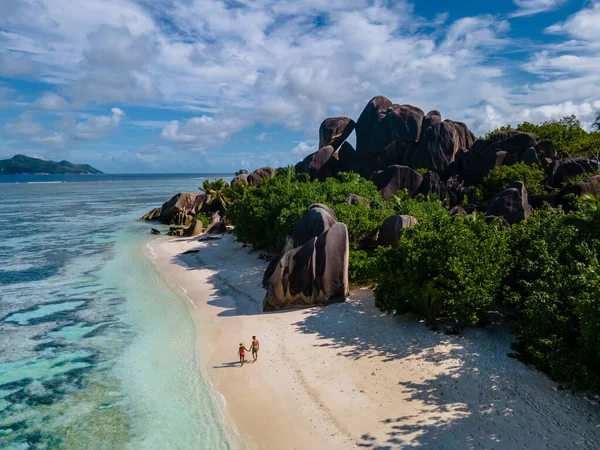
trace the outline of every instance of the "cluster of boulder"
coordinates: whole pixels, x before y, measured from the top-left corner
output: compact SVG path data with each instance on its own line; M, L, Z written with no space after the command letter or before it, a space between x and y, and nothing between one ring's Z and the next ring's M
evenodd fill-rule
M568 176L596 172L600 168L598 162L585 158L559 160L557 151L552 142L547 140L539 141L533 134L515 131L497 133L486 139L477 139L463 122L442 119L440 112L435 110L425 113L416 106L395 104L383 96L375 96L366 106L356 122L348 117L335 117L324 119L319 130L319 149L295 165L297 171L309 174L311 178L322 180L342 172L353 171L373 181L383 198L389 200L400 190L406 190L412 195L433 195L455 207L478 185L493 168L522 162L529 165L539 164L546 170L552 186L559 188ZM500 213L509 223L518 215L527 215L527 194L524 187L521 191L521 202L496 200L491 210L495 213ZM354 130L356 134L356 149L346 140ZM503 196L514 197L514 187L509 187ZM584 191L590 188L589 183L575 189ZM506 218L502 212L498 204L505 204ZM563 198L558 194L553 200Z
M258 169L250 173L243 173L238 175L232 180L232 184L238 182L239 182L246 186L258 186L263 179L268 178L272 178L275 174L275 169L269 166L265 166Z
M173 225L166 234L173 236L192 237L203 233L223 233L227 231L222 205L206 193L179 192L161 206L153 209L140 218L140 220L155 221L168 225ZM233 179L232 183L238 181L245 185L258 186L263 179L273 177L276 172L273 168L266 166L247 174L240 174ZM193 218L200 213L204 213L209 219L209 226L204 231L202 222ZM153 229L152 234L160 234L159 230Z
M267 290L263 305L264 312L287 308L315 306L345 301L348 291L348 268L349 246L348 233L346 225L338 221L334 211L322 204L312 204L305 212L287 238L284 248L279 256L272 259L263 276L263 287Z

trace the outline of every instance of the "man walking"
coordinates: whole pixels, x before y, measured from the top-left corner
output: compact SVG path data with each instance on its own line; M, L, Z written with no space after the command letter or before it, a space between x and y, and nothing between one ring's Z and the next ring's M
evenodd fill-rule
M255 362L256 362L258 357L259 343L258 338L257 340L256 336L252 336L252 342L251 346L252 354L254 361Z

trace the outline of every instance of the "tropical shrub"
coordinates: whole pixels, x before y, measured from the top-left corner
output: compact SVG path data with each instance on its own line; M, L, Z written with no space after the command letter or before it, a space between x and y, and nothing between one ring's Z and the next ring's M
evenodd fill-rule
M442 209L421 219L415 228L404 230L397 249L387 248L377 248L377 286L375 290L375 305L386 312L412 312L425 317L429 323L440 317L452 318L464 325L470 325L478 322L483 311L497 299L507 267L509 256L504 234L480 218L469 216L452 217Z
M534 195L546 193L547 176L543 168L539 164L528 165L522 162L517 163L507 166L494 167L483 180L483 187L485 195L490 198L516 181L520 181L524 183L528 193Z
M351 284L358 285L371 285L376 278L377 266L377 258L374 251L370 250L351 250L349 256L349 280Z
M340 179L330 178L323 182L315 181L299 181L292 170L278 172L274 178L263 180L258 187L248 187L242 196L232 202L227 213L230 221L235 227L235 234L240 241L247 242L258 248L266 248L272 251L280 251L284 244L287 236L310 204L323 203L329 206L335 211L339 221L344 222L348 228L351 249L373 245L378 228L385 218L393 213L392 208L381 199L373 183L356 175L340 174ZM353 205L344 202L349 193L361 195L369 203Z
M193 218L193 220L197 220L201 222L203 226L203 229L205 229L210 225L210 221L205 212L198 212Z
M561 157L578 156L585 156L589 157L597 155L600 151L600 130L589 133L581 127L580 121L573 115L557 120L547 121L538 125L527 122L520 124L515 128L509 125L497 129L487 134L486 137L498 132L516 130L535 134L539 140L550 139L556 147Z
M569 218L560 210L538 210L524 222L514 226L511 232L512 268L506 282L512 289L506 300L515 307L519 336L514 347L525 361L548 373L554 380L573 382L580 387L600 391L600 267L598 260L600 241L593 235L586 232L589 228L584 226L580 232L575 226L569 225ZM581 209L580 225L597 222L598 217Z

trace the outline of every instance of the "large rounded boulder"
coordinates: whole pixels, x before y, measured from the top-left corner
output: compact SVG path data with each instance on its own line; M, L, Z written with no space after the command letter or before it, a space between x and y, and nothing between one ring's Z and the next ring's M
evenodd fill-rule
M202 234L203 230L203 226L201 221L197 220L193 220L187 229L184 230L183 235L185 237L193 237Z
M318 236L333 226L337 221L336 215L328 206L319 204L314 204L307 209L296 224L288 237L284 246L283 253L301 246L312 238Z
M522 221L531 215L532 210L528 200L528 194L523 182L515 182L503 190L496 194L491 200L486 209L486 214L488 218L497 217L502 217L509 224L514 224Z
M552 182L554 186L559 187L570 177L580 175L591 174L600 170L600 165L598 161L582 157L577 158L573 158L566 160L560 162L553 175Z
M274 177L275 173L275 169L274 168L267 166L257 169L246 176L248 185L253 186L258 186L262 180L266 178L270 178Z
M399 165L392 165L384 170L373 173L371 179L376 186L381 196L386 200L391 200L394 195L400 190L406 189L411 195L415 195L423 179L421 175L410 167Z
M411 142L417 142L420 140L422 125L424 117L424 113L420 108L410 105L404 105L392 104L385 115L384 120L390 134L389 140L396 139Z
M463 123L447 120L437 123L433 122L427 129L423 129L419 145L414 152L412 159L412 167L419 168L425 168L436 172L441 173L454 161L454 158L459 149L468 149L474 143L474 136Z
M232 180L231 185L232 183L232 185L237 182L238 182L244 185L244 186L248 186L248 178L249 174L245 173L243 173L238 175Z
M404 229L411 228L417 223L417 219L415 217L407 215L394 215L385 219L379 230L377 242L378 246L388 246L393 248L397 248L401 234Z
M445 182L441 180L438 174L432 171L429 171L423 175L422 181L416 193L417 195L421 194L425 196L434 195L441 201L448 199L450 205L454 206L457 202L457 197L451 189L447 186Z
M376 96L367 104L356 122L356 150L362 158L376 155L382 151L385 146L391 142L391 138L387 143L386 141L389 137L385 125L382 124L386 116L388 109L392 106L392 102L387 98L383 96Z
M319 149L330 145L335 150L337 150L353 131L356 125L354 121L347 117L331 117L333 118L328 118L323 121L319 129Z
M307 307L345 301L348 291L348 265L349 245L346 225L338 222L328 230L318 236L312 238L301 246L285 253L277 263L269 278L265 282L267 292L264 299L263 307L264 311L270 311L290 308Z
M163 204L160 212L159 221L166 224L174 224L174 221L181 222L181 216L193 216L203 208L207 203L207 196L204 194L198 194L186 192L180 192L174 196L168 201ZM176 223L179 225L182 223Z

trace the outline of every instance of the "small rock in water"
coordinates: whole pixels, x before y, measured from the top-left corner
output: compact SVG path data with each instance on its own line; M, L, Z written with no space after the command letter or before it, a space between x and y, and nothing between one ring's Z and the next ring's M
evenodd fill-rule
M159 235L161 234L159 230L152 228L151 230L151 234L155 235Z

